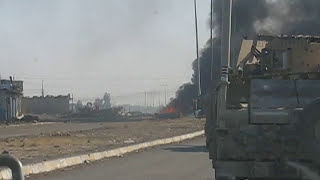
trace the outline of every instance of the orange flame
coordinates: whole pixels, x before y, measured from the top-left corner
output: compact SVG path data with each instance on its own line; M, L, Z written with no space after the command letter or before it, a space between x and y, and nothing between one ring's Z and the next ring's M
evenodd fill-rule
M163 110L159 112L161 113L159 114L169 113L173 113L177 112L175 108L173 107L168 107Z

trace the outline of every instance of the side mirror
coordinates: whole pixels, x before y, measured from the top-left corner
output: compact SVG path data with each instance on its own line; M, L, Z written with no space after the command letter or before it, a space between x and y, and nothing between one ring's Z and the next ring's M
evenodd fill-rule
M9 167L7 168L11 169L12 175L12 180L24 180L24 177L22 165L20 161L16 158L10 155L5 154L1 154L3 155L0 155L0 166L5 167Z

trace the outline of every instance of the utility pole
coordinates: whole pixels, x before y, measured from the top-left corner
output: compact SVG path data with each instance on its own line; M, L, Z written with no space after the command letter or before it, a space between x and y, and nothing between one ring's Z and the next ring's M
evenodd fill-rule
M147 92L145 91L144 95L145 93L145 107L147 107Z
M211 81L213 81L213 77L214 63L214 55L213 40L213 0L211 0L211 4L210 19L210 38L211 54Z
M159 91L159 114L161 110L161 91Z
M197 6L197 0L194 0L194 9L195 21L195 25L196 41L196 51L197 61L198 77L198 96L201 96L201 71L200 73L201 69L200 66L199 49L199 45L198 30L198 23Z
M149 101L150 97L150 92L147 92L146 96L147 98L147 107L146 105L147 109L146 111L148 112L150 105L150 99Z
M167 86L169 85L165 84L161 84L163 85L159 85L164 88L164 97L165 95L164 100L164 104L166 107L167 103Z
M73 98L74 100L73 96L73 92L72 95L71 102L72 100L71 104L72 102L72 114L74 111L74 103Z
M43 98L44 96L44 81L42 79L42 92L41 93Z
M148 95L150 93L146 92L146 107L148 111L149 104L147 103L149 103L148 100L148 98L149 100Z
M152 92L152 103L153 109L155 107L154 94L154 92Z
M167 104L167 89L165 89L165 107Z
M232 0L223 0L222 7L222 22L221 35L222 33L221 40L221 84L218 93L218 110L217 115L218 113L218 119L221 119L226 110L226 103L227 87L229 82L228 75L228 70L230 66L231 56L230 52L231 50L231 35L232 23L231 25L232 19ZM225 121L220 121L218 126L221 128L225 128Z

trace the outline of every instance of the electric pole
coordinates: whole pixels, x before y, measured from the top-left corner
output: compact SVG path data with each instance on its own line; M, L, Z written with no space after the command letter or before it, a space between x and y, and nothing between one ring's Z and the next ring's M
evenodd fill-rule
M73 92L72 95L72 99L71 97L72 105L72 114L74 111L74 103L73 98L74 100L73 96Z
M42 79L42 92L41 93L43 98L44 96L44 81Z
M164 92L164 97L165 95L164 99L164 103L167 107L167 89L165 89Z
M159 91L159 114L161 110L161 91Z
M211 0L211 4L210 19L210 38L211 54L211 81L213 80L213 76L214 64L214 55L213 40L213 0Z
M153 109L155 107L154 94L154 92L152 92L152 103Z
M197 62L198 78L198 96L201 96L201 71L200 73L201 69L200 66L199 49L199 45L198 28L198 23L197 6L197 0L194 0L194 8L195 22L195 26L196 42L196 52Z
M164 97L165 95L164 100L164 104L166 107L167 103L167 89L168 85L166 84L161 84L163 85L159 85L164 88Z
M145 93L145 107L147 107L147 92L145 91L144 95Z
M231 57L230 59L231 43L232 15L232 4L233 0L223 0L222 7L222 16L221 37L221 81L220 79L221 84L218 92L218 96L219 96L217 104L218 108L217 114L218 118L221 118L225 112L226 111L226 107L227 91L229 81L228 76L228 70L230 66ZM224 128L226 126L224 121L220 121L219 127Z

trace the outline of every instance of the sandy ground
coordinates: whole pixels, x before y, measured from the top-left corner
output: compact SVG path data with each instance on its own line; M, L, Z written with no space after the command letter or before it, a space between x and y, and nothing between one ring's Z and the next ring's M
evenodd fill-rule
M5 126L7 125L0 126L0 137L2 138L6 138L19 136L40 135L44 133L51 133L60 132L62 133L76 131L84 130L88 130L100 128L104 126L105 122L97 123L98 122L92 123L74 123L52 122L42 122L40 123L31 123L16 125L11 125Z
M14 132L14 129L27 129L27 133L23 133L26 135L16 136L5 136L6 132L3 131L4 127L0 127L0 132L1 136L0 141L0 152L7 151L11 154L17 157L24 163L36 162L83 153L100 151L142 142L184 134L200 130L202 130L204 125L204 120L200 120L193 118L181 118L183 119L171 120L148 120L132 122L121 122L97 123L58 123L39 125L29 125L14 127L6 127ZM8 129L7 134L13 134ZM89 126L86 130L86 125Z

